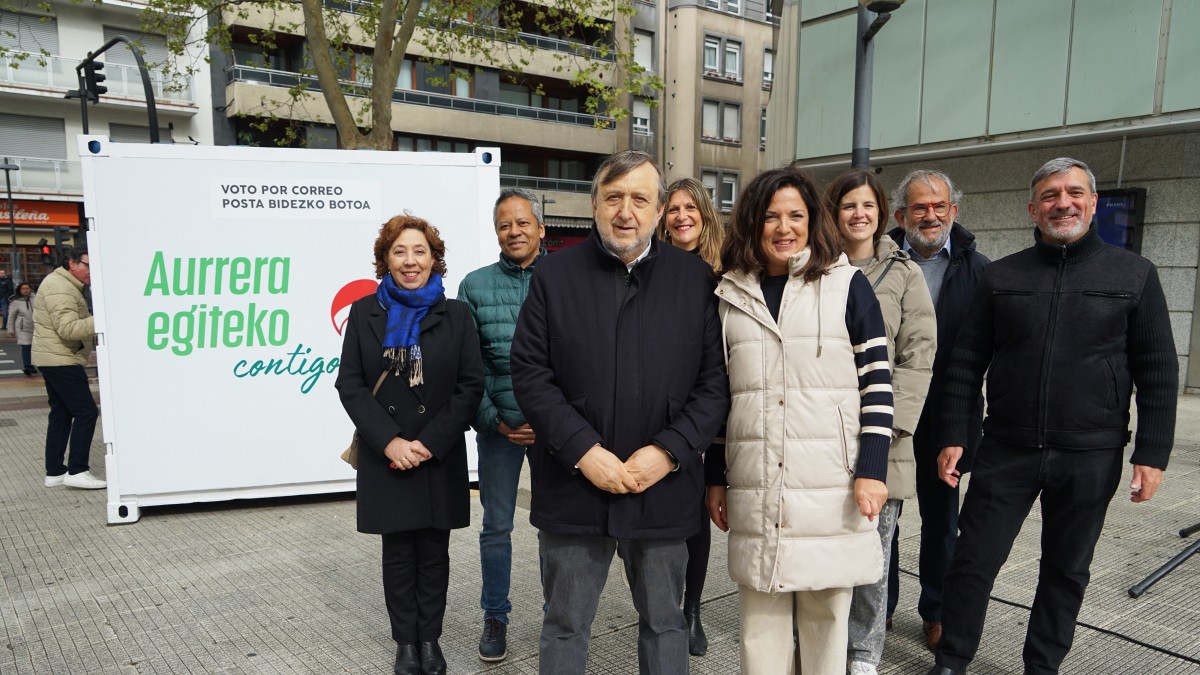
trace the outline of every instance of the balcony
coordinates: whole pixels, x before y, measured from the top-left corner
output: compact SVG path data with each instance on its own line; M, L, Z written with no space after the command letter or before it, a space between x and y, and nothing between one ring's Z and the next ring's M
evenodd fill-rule
M8 160L20 167L19 171L9 172L13 193L54 192L82 192L82 180L81 165L79 161L9 156Z
M591 181L586 181L563 179L545 178L513 175L501 173L500 178L500 184L504 187L520 187L532 190L568 192L590 194L591 186Z
M555 51L596 60L615 62L615 54L610 50L602 50L587 44L525 32L506 32L490 26L460 21L456 21L453 25L464 29L475 37L481 37L514 44L521 44L549 51ZM364 14L363 8L373 12L371 3L363 0L323 0L322 5L331 9L358 14Z
M613 126L613 119L609 117L525 106L494 101L468 98L430 92L395 89L392 95L393 102L493 115L528 119L563 124L609 128ZM289 72L249 66L234 65L227 69L227 82L231 84L242 82L287 88L304 83L310 92L321 92L317 77ZM341 84L344 92L349 96L366 97L368 84L352 82L343 80Z
M0 86L19 86L58 90L65 94L67 90L79 88L79 81L75 70L79 60L58 56L43 56L32 54L20 61L12 54L0 55ZM110 62L105 63L104 72L107 78L103 85L108 87L109 92L101 97L114 96L145 101L143 84L137 68ZM149 74L155 98L160 103L195 107L191 76L186 77L181 87L171 87L160 71L151 70Z

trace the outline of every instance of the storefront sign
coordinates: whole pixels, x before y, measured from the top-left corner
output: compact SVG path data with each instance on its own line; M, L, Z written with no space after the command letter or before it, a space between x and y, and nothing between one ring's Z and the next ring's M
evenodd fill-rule
M17 226L64 226L75 227L80 224L79 217L78 202L54 202L48 201L14 200L13 218ZM8 205L7 200L0 199L0 225L7 225L9 221Z

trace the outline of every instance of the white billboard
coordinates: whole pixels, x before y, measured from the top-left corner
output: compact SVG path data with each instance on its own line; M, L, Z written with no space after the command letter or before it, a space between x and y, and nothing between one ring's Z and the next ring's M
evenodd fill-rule
M490 208L499 192L500 153L496 148L456 154L118 144L97 136L80 136L95 316L110 524L136 521L142 506L354 490L354 471L337 457L354 431L334 387L348 305L375 290L373 243L383 221L406 211L437 225L447 245L446 296L455 298L458 281L473 269L495 261L498 252Z

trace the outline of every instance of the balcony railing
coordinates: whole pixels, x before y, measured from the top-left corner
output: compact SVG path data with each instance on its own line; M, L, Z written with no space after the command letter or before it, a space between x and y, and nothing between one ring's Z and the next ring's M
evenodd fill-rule
M535 190L549 190L565 192L590 193L592 181L545 178L500 174L500 184L504 187L520 187Z
M396 89L391 96L394 102L471 112L585 126L612 127L613 119L609 117L549 109L455 96L431 92ZM310 91L319 92L320 86L317 77L250 66L233 65L228 70L228 83L243 82L257 83L277 87L292 87L304 82ZM347 95L365 97L369 85L342 80L341 85Z
M606 53L590 45L526 32L516 32L514 41L511 32L507 34L492 27L480 24L459 21L454 23L473 35L506 42L523 44L550 51L555 51L597 60L615 61L615 54L610 50ZM323 5L329 8L359 14L364 13L362 8L371 6L370 2L362 0L323 0Z
M56 56L44 56L32 54L20 61L12 52L0 56L0 84L16 84L65 90L78 88L78 80L75 70L79 60ZM144 100L144 90L138 68L109 62L105 63L104 72L108 79L102 84L108 87L108 94ZM149 73L156 101L189 105L195 103L191 76L186 77L181 88L171 87L160 71L152 69Z
M21 170L9 172L14 192L55 190L56 191L82 191L81 165L79 161L26 157L8 156L9 160L18 166Z

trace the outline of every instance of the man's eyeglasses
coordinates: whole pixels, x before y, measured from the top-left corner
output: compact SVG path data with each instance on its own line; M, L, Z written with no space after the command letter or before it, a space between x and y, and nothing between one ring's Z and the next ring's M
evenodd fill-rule
M77 261L78 263L79 264L84 266L90 269L90 263L85 261Z
M911 215L916 218L923 218L932 210L936 217L945 217L949 212L951 204L944 202L938 202L936 203L915 203L908 206L908 209Z

